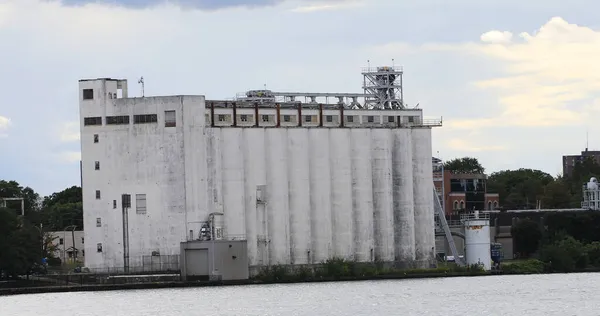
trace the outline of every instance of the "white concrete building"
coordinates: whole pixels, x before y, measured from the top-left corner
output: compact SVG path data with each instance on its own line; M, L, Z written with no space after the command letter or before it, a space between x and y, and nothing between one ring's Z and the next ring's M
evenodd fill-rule
M84 246L85 242L84 231L73 231L69 230L67 231L56 231L47 233L50 237L54 246L56 247L53 256L60 259L62 263L84 262L85 254Z
M424 120L421 109L407 109L386 100L381 109L360 109L355 100L363 94L323 94L275 93L273 98L254 98L256 92L236 101L205 101L205 96L127 97L127 81L110 79L80 80L80 101L83 199L86 247L86 266L92 269L105 269L121 267L138 268L150 257L179 255L180 242L201 237L201 229L213 212L224 213L224 238L247 239L250 267L277 264L314 264L336 256L361 262L378 260L426 267L434 263L434 233L431 127L441 125L441 120ZM310 97L313 102L319 97L353 98L352 104L298 103L295 96ZM285 98L278 103L276 96Z

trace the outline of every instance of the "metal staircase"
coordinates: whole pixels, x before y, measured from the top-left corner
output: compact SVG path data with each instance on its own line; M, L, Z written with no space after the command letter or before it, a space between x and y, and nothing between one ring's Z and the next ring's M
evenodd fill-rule
M464 266L465 264L463 260L459 256L450 228L446 219L445 214L442 208L437 192L434 187L433 192L435 221L436 229L439 228L443 230L451 252L455 259L455 263L460 266Z

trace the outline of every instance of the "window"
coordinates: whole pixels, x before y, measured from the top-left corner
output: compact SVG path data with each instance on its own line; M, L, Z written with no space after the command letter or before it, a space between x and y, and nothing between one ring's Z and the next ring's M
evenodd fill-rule
M85 256L85 250L82 250L82 256Z
M122 207L125 208L131 208L131 195L127 194L123 194L122 197Z
M95 170L100 170L100 162L99 161L95 161Z
M465 207L465 202L464 201L460 201L460 208L462 211Z
M81 243L84 244L84 237L81 238Z
M367 122L369 123L373 123L374 121L374 116L368 116L367 118Z
M143 114L139 115L134 115L134 124L152 123L156 123L157 121L157 115L155 114Z
M94 134L93 138L94 142L94 143L98 143L99 141L99 136L98 134Z
M168 110L170 111L165 111L165 127L175 127L176 125L176 112L173 110Z
M103 249L102 248L102 243L98 243L97 246L97 252L100 253L101 253Z
M388 122L392 123L395 122L394 117L392 116L388 116Z
M113 200L113 209L116 209L117 207L117 201L115 200Z
M83 100L93 100L94 97L94 93L93 89L83 89Z
M244 122L247 122L248 120L248 119L247 115L240 115L240 120Z
M312 122L312 116L308 115L306 115L305 118L305 122Z
M262 121L264 122L268 122L269 120L269 116L267 115L262 115Z
M219 114L218 117L218 121L221 122L225 122L226 120L226 119L224 114Z
M101 195L100 190L96 190L95 193L96 199L101 199Z
M146 194L136 194L136 213L139 214L146 214Z
M458 201L454 201L453 205L453 209L456 210L458 209L459 202Z
M291 120L291 119L290 115L284 115L283 118L284 118L284 122L290 122Z
M84 126L101 125L102 125L102 117L88 117L84 118Z
M352 123L354 122L354 117L352 116L347 116L347 122Z
M409 116L408 119L409 124L410 123L414 123L414 116Z
M492 203L490 200L488 203L488 210L492 210Z
M495 209L496 208L498 207L498 201L494 201L493 205Z
M64 242L63 238L60 238L59 240L59 244L62 245L64 244Z
M129 124L130 122L130 117L128 116L107 116L106 119L106 124L109 125L120 125Z
M96 227L100 227L102 226L101 222L101 218L97 218L96 221Z
M326 122L333 122L333 116L331 115L327 115L326 118Z

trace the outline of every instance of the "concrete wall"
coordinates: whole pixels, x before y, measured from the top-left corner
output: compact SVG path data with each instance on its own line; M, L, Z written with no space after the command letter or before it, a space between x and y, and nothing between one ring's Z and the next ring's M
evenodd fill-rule
M211 212L222 212L225 216L225 235L229 238L247 239L249 265L318 263L333 257L362 261L397 261L406 265L429 266L434 260L434 230L432 198L431 127L396 127L392 126L339 128L334 125L324 128L299 128L207 127L204 96L190 96L120 99L105 98L117 88L117 81L80 81L81 89L94 88L95 100L81 100L81 128L84 216L86 231L86 266L93 268L123 267L123 216L120 194L131 194L132 203L128 216L130 267L140 266L142 257L157 252L161 255L176 255L180 253L180 243L191 235L197 239L202 224ZM420 111L372 111L364 112L380 117L421 115ZM106 125L105 116L128 115L132 123L120 125ZM157 114L157 123L133 124L133 117L140 114ZM176 111L176 127L165 127L165 113L168 109ZM146 194L146 213L136 211L136 194ZM101 116L104 120L101 126L84 126L84 117ZM275 109L261 109L261 114L275 114ZM94 143L94 134L99 134L99 143ZM95 248L100 242L103 246L101 253ZM100 171L94 168L96 160L100 163ZM98 217L101 221L100 228L96 225ZM96 199L96 189L102 195Z

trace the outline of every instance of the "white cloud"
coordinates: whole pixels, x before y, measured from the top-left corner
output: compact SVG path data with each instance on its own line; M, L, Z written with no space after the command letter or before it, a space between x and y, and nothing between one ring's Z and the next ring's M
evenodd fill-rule
M63 142L70 142L79 141L80 139L80 129L79 122L65 122L67 123L63 123L60 129L60 141Z
M567 126L590 123L594 121L588 110L588 105L596 103L600 98L600 64L597 59L600 54L600 31L570 23L559 17L554 17L532 34L524 32L519 35L520 40L513 39L512 33L496 30L484 33L478 42L471 42L455 44L429 43L419 46L408 47L403 43L387 45L378 49L400 53L449 52L474 55L486 58L490 69L501 65L503 73L488 79L481 79L471 82L475 87L491 93L497 100L491 99L486 104L498 103L501 110L488 117L478 118L451 119L446 121L448 127L461 129L483 128L497 126Z
M473 138L452 138L447 143L447 148L460 152L467 152L465 153L477 152L503 151L507 150L507 147L502 145L488 145L486 144L482 145L478 145L477 142L473 142Z
M319 11L332 10L337 10L363 6L365 3L361 1L330 1L327 3L317 4L305 5L297 7L291 10L292 12L303 13L307 13Z
M4 138L9 136L8 135L6 132L9 128L11 124L12 124L10 119L6 117L2 116L0 116L0 138Z

